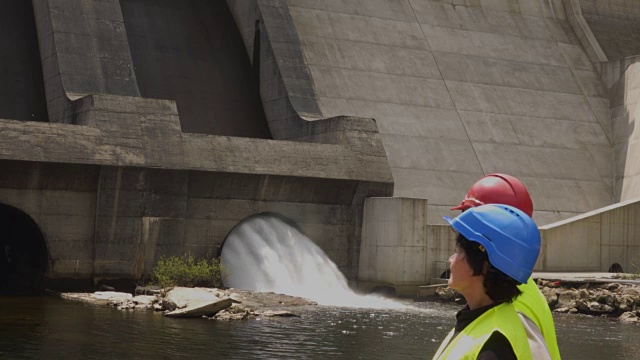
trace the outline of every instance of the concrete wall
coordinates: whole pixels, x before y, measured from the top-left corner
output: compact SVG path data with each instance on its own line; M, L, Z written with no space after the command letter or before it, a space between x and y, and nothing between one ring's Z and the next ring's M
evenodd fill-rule
M190 0L177 2L168 0L121 0L122 11L139 89L142 97L175 100L180 114L182 130L186 132L261 138L271 138L264 115L258 91L258 85L241 37L229 10L223 1Z
M69 278L92 275L93 242L95 231L96 199L99 171L99 166L10 161L2 160L0 163L3 170L0 176L0 203L17 208L32 217L40 228L45 238L49 257L48 271L50 275Z
M613 0L573 0L578 2L586 22L597 40L608 60L612 61L631 56L640 55L640 6L637 1Z
M613 263L619 263L627 273L637 273L640 269L640 226L639 220L640 204L639 199L634 199L591 212L556 223L541 227L542 243L541 253L534 271L558 271L577 272L581 271L606 272Z
M636 120L640 120L640 72L640 63L633 63L624 71L623 75L611 89L611 110L613 126L615 157L616 188L615 196L617 201L624 201L640 196L640 164L638 160L640 133L636 127Z
M393 171L396 196L429 199L429 223L437 224L450 206L459 203L469 186L484 174L497 171L512 174L523 180L533 196L537 221L543 224L611 204L613 189L611 127L607 95L595 70L565 16L563 2L518 1L468 2L453 5L448 2L423 0L363 1L315 1L289 0L286 7L271 7L280 14L289 12L302 48L304 62L311 77L303 82L309 99L315 100L322 116L349 115L375 118Z
M47 279L136 278L147 272L158 256L191 252L195 255L214 254L229 230L246 217L264 211L278 212L292 219L329 254L351 281L356 278L365 197L391 195L393 180L374 120L342 116L310 123L293 122L285 138L295 138L295 142L183 132L184 119L194 118L209 126L212 119L223 128L243 131L231 135L253 136L266 128L260 113L248 113L257 106L255 83L249 83L251 67L228 10L223 5L194 0L177 7L171 2L122 1L114 0L85 0L79 1L33 0L33 7L50 123L0 118L0 162L7 171L0 173L0 203L18 208L36 221L44 234L50 258ZM170 82L160 85L179 88L177 98L198 97L199 86L216 88L197 104L211 103L224 109L213 117L170 100L144 98L155 70L163 72L167 69L180 70L176 76L189 75L193 81ZM142 66L140 88L134 65ZM199 77L194 73L204 67L210 72ZM167 67L146 65L156 59ZM156 57L166 48L170 55ZM195 82L195 90L182 87ZM156 32L167 37L158 40ZM225 86L228 80L236 87Z
M51 122L72 123L74 111L71 101L87 95L105 93L124 96L140 96L136 81L119 0L85 0L74 2L62 2L54 0L32 0L37 30L49 119Z
M455 234L448 225L427 225L427 200L395 197L392 198L369 198L365 202L362 237L358 276L358 287L364 291L370 291L380 286L393 287L399 296L415 296L419 286L429 284L432 278L437 278L447 267L443 264L455 250Z
M0 178L0 203L18 208L33 218L44 234L49 254L49 266L45 276L50 281L58 279L80 279L139 278L148 272L161 256L177 256L188 253L198 257L215 256L230 230L246 217L266 211L279 213L295 221L306 234L317 243L350 279L354 280L358 261L352 255L359 252L360 224L356 213L361 211L363 200L353 195L364 191L360 183L352 181L265 175L240 174L85 165L58 164L2 160L0 164L7 170ZM384 195L384 192L369 191L366 195Z
M295 221L328 255L347 275L352 274L354 265L348 255L355 235L359 235L350 206L357 186L356 182L292 178L287 177L143 169L104 168L101 173L96 235L96 274L109 277L141 276L148 271L159 257L190 253L197 257L215 256L230 230L246 217L258 213L268 211L279 213ZM305 192L295 191L304 188Z
M14 0L7 0L0 4L0 67L0 118L9 118L22 120L43 121L48 121L42 73L33 9L30 1Z

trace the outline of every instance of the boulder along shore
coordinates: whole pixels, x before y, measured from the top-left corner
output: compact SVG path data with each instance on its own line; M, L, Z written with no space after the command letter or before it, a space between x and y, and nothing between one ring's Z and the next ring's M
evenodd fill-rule
M175 287L165 289L149 287L138 287L135 296L129 293L110 291L99 291L92 293L59 293L60 297L67 300L79 301L96 305L111 306L121 310L151 310L163 312L166 317L181 317L202 318L212 320L242 320L257 317L294 317L299 316L290 310L295 307L318 304L307 299L280 294L256 292L234 289L200 288Z
M584 282L548 281L539 279L537 283L549 306L553 312L573 314L581 314L595 316L605 316L618 319L622 322L631 323L640 323L640 286L632 283L600 282ZM439 298L446 301L455 301L460 302L461 296L448 288L444 287L436 291Z

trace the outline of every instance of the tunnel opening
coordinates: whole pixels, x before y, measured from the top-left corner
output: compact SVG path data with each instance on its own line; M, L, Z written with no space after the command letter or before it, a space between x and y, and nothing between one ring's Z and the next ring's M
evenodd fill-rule
M40 289L46 270L48 262L48 255L44 237L38 226L30 216L18 209L4 204L0 204L0 294L7 294L26 293Z
M121 7L140 93L144 97L176 101L180 119L182 131L191 133L271 139L259 92L258 83L243 41L234 19L225 1L193 0L178 1L170 0L120 0Z
M38 121L49 122L48 118L42 69L32 2L21 0L5 0L0 3L0 118L5 119Z

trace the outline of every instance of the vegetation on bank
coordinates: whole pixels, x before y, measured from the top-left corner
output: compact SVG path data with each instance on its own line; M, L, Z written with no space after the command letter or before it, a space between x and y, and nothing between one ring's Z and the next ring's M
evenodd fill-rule
M222 287L222 268L219 259L196 259L191 255L185 255L180 257L176 256L166 257L162 256L155 266L151 273L151 284L162 287L180 286L187 287Z

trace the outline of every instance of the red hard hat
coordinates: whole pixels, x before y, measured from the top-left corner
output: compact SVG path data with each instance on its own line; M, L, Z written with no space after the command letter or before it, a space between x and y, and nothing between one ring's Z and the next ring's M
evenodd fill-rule
M533 206L531 198L526 188L522 182L516 178L508 174L488 174L472 185L462 203L458 206L451 208L451 210L464 210L485 204L503 204L512 206L519 209L531 217L533 213Z

